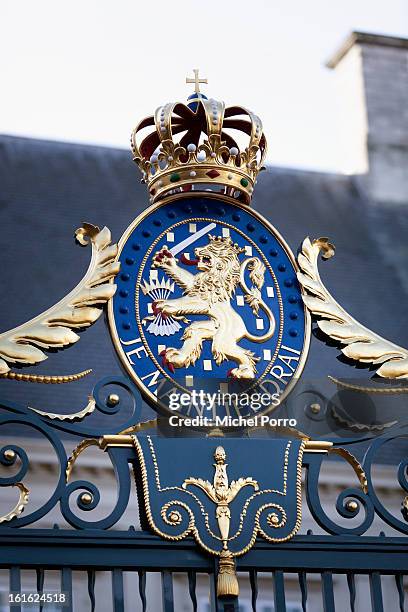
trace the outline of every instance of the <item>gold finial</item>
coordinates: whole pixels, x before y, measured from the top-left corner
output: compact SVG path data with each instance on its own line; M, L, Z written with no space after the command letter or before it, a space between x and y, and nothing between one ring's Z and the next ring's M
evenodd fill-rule
M194 84L195 86L195 93L200 93L200 89L199 85L202 84L208 84L208 80L205 78L200 79L199 76L199 69L194 69L193 71L195 76L193 77L195 78L186 78L186 83L189 84Z

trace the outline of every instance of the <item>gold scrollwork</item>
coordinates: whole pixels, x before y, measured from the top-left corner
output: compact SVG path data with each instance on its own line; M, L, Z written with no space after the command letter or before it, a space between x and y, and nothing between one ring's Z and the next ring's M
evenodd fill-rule
M184 480L182 487L185 489L188 486L194 485L204 491L209 498L216 506L215 514L222 540L223 545L223 549L220 554L219 572L217 582L217 592L219 596L237 596L239 593L239 587L236 574L234 556L232 552L228 550L228 545L231 516L229 505L234 499L241 489L246 486L252 486L257 492L259 488L258 482L251 477L241 478L230 483L227 475L226 452L222 446L218 446L215 451L214 455L215 463L215 472L212 484L199 478L190 477Z
M345 425L349 428L356 431L382 431L393 426L397 424L397 420L381 423L373 423L371 424L361 423L357 421L353 418L346 415L344 411L333 406L331 409L331 413L333 417L336 421L342 425ZM357 388L356 391L360 391L365 388L363 386L361 389Z
M161 492L173 491L181 491L188 494L193 498L200 508L201 513L204 518L205 524L208 532L215 540L221 540L221 538L212 531L209 524L209 518L200 499L192 492L176 486L166 487L161 487L160 477L156 454L152 440L150 436L147 436L151 455L154 467L154 472L157 490ZM143 487L146 484L147 492L148 495L147 479L147 475L144 460L143 452L138 442L136 448L138 450L138 454L142 469L142 475ZM200 545L211 554L217 554L217 552L206 546L200 537L194 521L193 527L192 529L195 536ZM151 516L150 505L147 511L148 517ZM154 523L152 518L151 528L155 529ZM132 436L134 443L137 439ZM144 473L146 476L146 482L144 479ZM172 539L172 535L171 537L167 539ZM194 515L190 509L193 516L194 518Z
M287 519L286 514L284 510L281 506L275 505L271 505L280 511L282 515L282 517L280 520L278 514L275 512L268 514L267 519L267 523L270 527L275 528L279 528L285 525Z
M167 512L169 509L176 505L180 506L187 510L186 506L184 503L177 500L173 500L165 504L161 509L161 516L164 522L169 525L176 526L180 525L182 521L181 513L177 510L172 509L170 512Z
M240 515L239 525L237 530L235 534L229 537L229 541L236 539L241 534L243 527L244 523L244 519L246 515L248 507L252 500L258 496L267 493L274 493L282 496L286 496L287 488L287 478L288 470L289 454L291 445L291 441L288 441L285 451L284 457L283 476L283 484L282 489L262 489L261 491L257 491L247 498L243 507L242 511Z

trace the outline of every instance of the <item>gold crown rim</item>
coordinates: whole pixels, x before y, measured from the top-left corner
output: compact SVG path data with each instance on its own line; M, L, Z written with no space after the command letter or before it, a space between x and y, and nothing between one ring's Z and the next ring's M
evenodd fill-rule
M176 189L180 187L202 185L210 185L224 187L228 190L232 189L243 193L247 202L251 199L256 180L251 178L247 173L229 168L217 167L218 176L212 178L206 174L215 169L214 165L209 164L203 165L198 168L195 166L173 168L162 172L153 179L149 181L148 189L152 202L156 202L168 193L166 192ZM171 181L171 177L175 174L179 175L178 180ZM193 170L197 175L191 176Z

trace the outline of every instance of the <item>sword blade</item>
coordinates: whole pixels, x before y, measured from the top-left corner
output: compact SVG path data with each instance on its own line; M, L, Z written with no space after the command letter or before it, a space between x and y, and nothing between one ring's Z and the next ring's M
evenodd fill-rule
M209 232L216 227L216 223L211 223L206 226L193 234L178 244L169 249L173 256L177 255L179 253L195 242L200 238Z

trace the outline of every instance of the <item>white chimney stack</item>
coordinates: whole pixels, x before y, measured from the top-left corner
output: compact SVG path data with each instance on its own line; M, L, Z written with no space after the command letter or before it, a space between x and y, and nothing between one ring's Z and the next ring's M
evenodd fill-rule
M408 39L358 32L353 32L326 65L336 71L341 124L339 150L341 157L341 168L345 173L363 175L363 179L370 196L374 201L389 204L408 204Z

